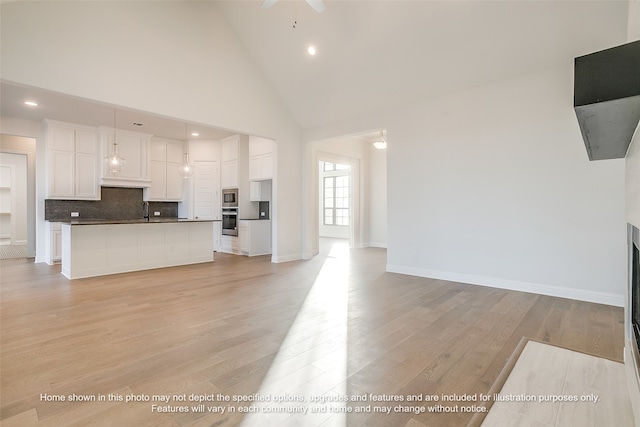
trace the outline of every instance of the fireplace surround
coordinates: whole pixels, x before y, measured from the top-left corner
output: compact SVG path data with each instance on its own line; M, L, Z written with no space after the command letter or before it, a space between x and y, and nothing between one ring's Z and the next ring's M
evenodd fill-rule
M628 289L625 310L626 337L625 360L629 390L634 412L636 416L640 416L640 230L632 224L628 224Z

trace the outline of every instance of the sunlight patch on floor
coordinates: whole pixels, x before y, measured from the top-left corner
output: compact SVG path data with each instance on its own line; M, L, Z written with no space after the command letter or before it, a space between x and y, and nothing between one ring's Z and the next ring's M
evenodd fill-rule
M346 414L340 410L346 406L345 402L322 403L322 399L346 396L347 350L348 280L350 268L349 250L348 243L338 242L333 246L286 336L257 394L270 400L253 403L252 413L243 420L242 426L322 425L346 426Z

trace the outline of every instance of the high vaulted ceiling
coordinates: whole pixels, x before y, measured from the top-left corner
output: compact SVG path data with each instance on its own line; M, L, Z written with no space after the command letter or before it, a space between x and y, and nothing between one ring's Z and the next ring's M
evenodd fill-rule
M399 1L345 1L325 0L326 9L318 14L303 0L280 0L267 9L260 7L262 1L233 0L215 3L260 71L264 74L302 129L320 127L366 114L535 72L557 63L570 64L575 57L624 43L626 39L628 6L627 1L523 1L517 0L491 1ZM42 92L41 96L49 101L51 109L27 110L18 101L36 90L12 86L2 83L2 115L36 120L46 117L88 124L112 125L113 107L93 104L84 100L56 98L57 94ZM134 121L141 121L149 126L139 130L170 138L184 139L184 122L123 109L118 112L118 126L127 126ZM229 134L229 130L207 129L199 125L208 139L217 139ZM317 54L311 57L306 50L309 45L316 46Z
M326 9L318 14L304 0L281 1L266 9L260 7L262 1L226 1L218 3L221 11L245 47L303 128L319 126L389 107L394 107L419 100L483 85L541 70L553 63L570 63L575 57L623 43L626 35L628 4L623 1L386 1L325 1ZM308 45L316 46L317 54L312 57L306 51Z

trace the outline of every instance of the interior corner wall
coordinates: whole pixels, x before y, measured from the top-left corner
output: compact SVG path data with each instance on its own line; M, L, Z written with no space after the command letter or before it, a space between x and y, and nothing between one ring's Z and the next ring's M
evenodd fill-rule
M240 133L267 137L276 141L278 161L274 181L273 229L274 259L282 261L302 258L302 216L299 208L302 204L302 165L302 149L300 128L249 56L213 2L57 2L6 2L0 5L0 43L2 55L1 74L5 81L48 90L86 99L230 130Z
M626 216L627 222L633 224L635 227L640 228L640 124L635 132L634 137L628 149L625 160L626 178Z
M625 280L624 159L589 162L573 109L573 67L570 61L547 70L422 103L397 112L389 122L388 183L388 271L558 296L619 306L624 304Z
M370 149L370 224L369 246L387 248L387 150L378 150L369 143Z

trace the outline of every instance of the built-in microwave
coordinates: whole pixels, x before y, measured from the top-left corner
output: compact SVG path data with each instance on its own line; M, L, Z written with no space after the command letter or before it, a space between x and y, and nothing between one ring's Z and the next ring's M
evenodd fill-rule
M238 207L238 188L232 189L222 189L222 208L229 207Z

